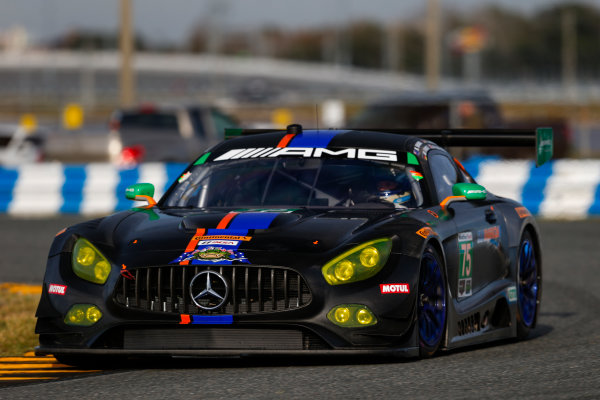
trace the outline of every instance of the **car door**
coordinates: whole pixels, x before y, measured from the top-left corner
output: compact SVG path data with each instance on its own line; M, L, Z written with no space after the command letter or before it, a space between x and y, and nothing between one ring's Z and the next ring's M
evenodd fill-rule
M467 299L492 282L506 276L508 263L505 251L507 244L507 235L503 220L494 207L494 200L487 200L493 198L489 195L486 200L476 201L459 201L451 203L448 210L447 217L454 225L456 234L449 237L444 244L446 249L447 261L448 281L454 298L460 301ZM453 196L452 189L454 184L467 181L467 177L463 174L452 159L443 150L433 150L428 155L429 168L433 178L434 192L439 203L449 196Z

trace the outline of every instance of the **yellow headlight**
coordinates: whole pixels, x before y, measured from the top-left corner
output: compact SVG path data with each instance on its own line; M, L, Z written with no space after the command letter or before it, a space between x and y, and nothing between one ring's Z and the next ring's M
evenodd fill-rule
M94 262L95 258L95 253L93 248L88 246L83 245L78 249L77 256L77 262L84 266L89 266Z
M362 250L360 254L360 261L363 266L367 268L372 268L378 264L380 258L379 253L377 249L371 246L369 246Z
M364 280L373 276L379 272L386 263L391 252L392 244L392 240L387 238L383 238L370 241L349 250L326 263L322 268L322 273L326 281L331 285L335 285L342 284Z
M357 321L362 325L366 325L370 324L373 320L373 316L367 309L363 308L357 311L356 316Z
M340 323L344 323L348 321L350 317L350 311L348 308L344 307L340 307L336 309L334 313L335 320Z
M64 320L65 324L69 325L78 326L90 326L94 324L99 321L102 317L102 313L98 307L94 305L90 304L74 304L69 310L65 316Z
M81 238L76 241L73 251L72 262L72 268L75 274L79 277L90 282L101 284L105 283L111 271L111 264L102 254L99 250L94 247L89 241L83 238Z
M335 277L341 281L346 281L353 277L354 271L353 263L347 260L343 260L336 265L334 271Z
M345 328L360 328L377 324L377 319L373 313L364 305L356 304L343 304L332 308L327 314L327 318L336 325Z

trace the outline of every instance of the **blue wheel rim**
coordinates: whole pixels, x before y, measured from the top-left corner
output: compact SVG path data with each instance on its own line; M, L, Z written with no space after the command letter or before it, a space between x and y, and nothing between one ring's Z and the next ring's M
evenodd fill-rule
M536 311L538 290L538 281L537 264L534 249L529 239L525 239L522 244L519 257L519 271L518 298L520 313L524 326L531 327L533 323Z
M421 269L421 275L419 284L418 307L418 315L420 339L422 343L430 347L436 346L442 338L446 316L446 297L444 287L444 282L440 265L432 253L427 252L423 255Z

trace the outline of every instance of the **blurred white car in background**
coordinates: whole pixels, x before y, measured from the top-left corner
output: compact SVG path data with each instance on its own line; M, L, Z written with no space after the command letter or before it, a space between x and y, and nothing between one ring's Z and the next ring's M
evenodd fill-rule
M7 166L17 165L27 163L42 162L44 155L45 131L39 129L34 131L30 131L23 127L16 124L0 124L0 165Z

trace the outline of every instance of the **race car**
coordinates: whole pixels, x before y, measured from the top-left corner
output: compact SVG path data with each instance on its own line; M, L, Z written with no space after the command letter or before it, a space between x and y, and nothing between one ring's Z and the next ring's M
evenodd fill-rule
M324 354L386 355L416 357L505 338L524 338L535 325L541 298L542 262L539 231L532 215L520 203L488 193L443 146L536 145L540 165L552 156L552 131L440 130L304 130L297 124L284 131L231 130L228 135L240 136L220 143L191 163L157 203L154 199L154 186L144 182L126 188L126 198L144 201L143 206L66 228L56 236L49 253L36 327L40 342L36 354L52 354L64 364L81 365L122 356L228 356Z

